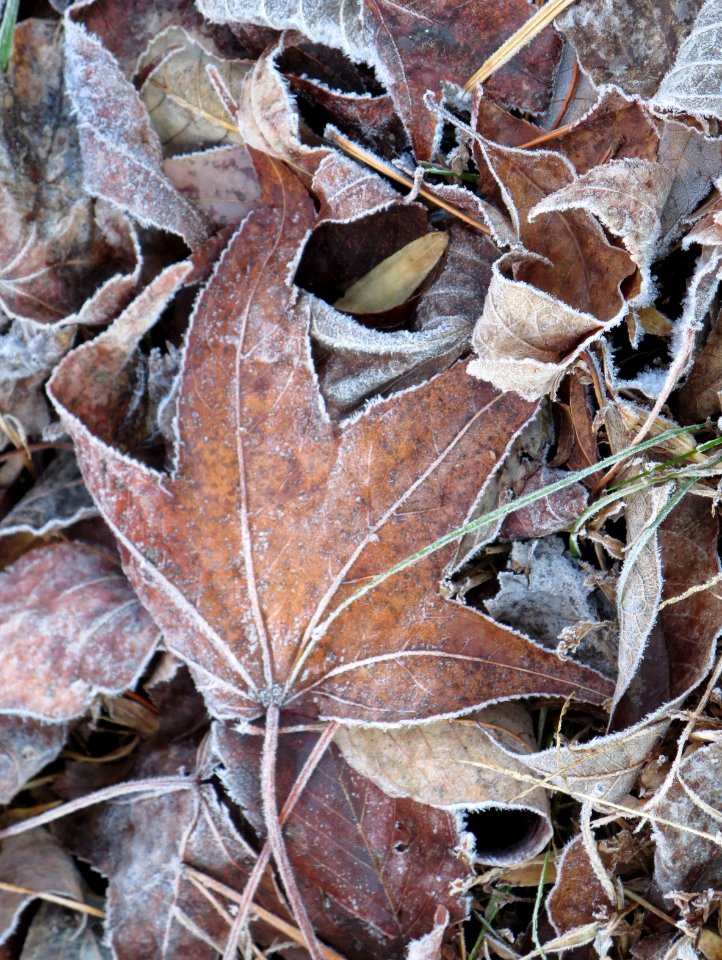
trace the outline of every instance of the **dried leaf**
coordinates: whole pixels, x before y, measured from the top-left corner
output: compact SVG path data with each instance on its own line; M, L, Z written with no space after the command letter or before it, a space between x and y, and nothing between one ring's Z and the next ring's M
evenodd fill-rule
M667 120L662 130L657 158L659 163L672 172L674 176L667 201L661 215L663 248L668 247L686 225L686 220L710 192L711 184L722 175L722 141L718 138L706 137L693 128L673 120Z
M81 520L97 516L97 510L83 482L75 457L71 451L60 451L56 457L38 478L29 491L3 519L0 523L0 537L6 537L21 532L28 532L37 537L68 527Z
M655 92L657 85L672 64L677 47L692 28L695 16L702 6L703 0L691 0L683 5L671 0L577 0L556 22L557 27L571 40L583 65L597 84L610 83L620 86L625 92L649 98Z
M53 724L43 723L22 717L0 716L0 803L5 804L10 802L13 798L31 778L56 757L63 747L67 736L67 726L63 724Z
M722 843L720 839L720 767L722 763L722 743L713 743L689 754L682 762L672 785L661 800L653 804L653 813L667 821L710 834L709 839L696 836L667 824L656 822L653 827L656 844L654 875L656 885L664 895L672 891L701 892L709 888L718 888L722 883Z
M384 312L402 304L408 299L437 265L447 248L450 236L443 232L431 232L406 245L383 261L354 283L334 305L336 310L353 314L368 314Z
M0 682L0 709L28 716L57 721L80 715L99 692L118 692L133 684L157 645L159 632L141 606L114 559L81 544L66 543L42 547L30 552L0 574L0 637L4 653L4 668Z
M672 173L659 163L641 159L623 159L609 162L588 171L570 184L540 201L529 213L530 220L535 220L541 213L573 209L586 210L597 217L609 231L619 236L632 257L640 268L648 272L655 255L661 229L660 219L672 182Z
M59 36L53 22L29 19L16 27L13 57L7 74L0 76L0 114L3 136L0 169L0 309L9 316L46 324L105 321L125 302L138 278L135 274L137 251L130 226L121 214L101 206L96 209L83 190L80 150L70 101L67 96Z
M615 904L611 903L591 863L582 837L578 835L565 846L558 863L556 881L547 899L547 911L555 933L559 936L577 927L608 918Z
M654 101L662 107L699 116L722 117L722 95L719 90L722 83L722 20L717 0L706 0L698 13L692 30L679 46L674 64L662 79L659 89L654 95Z
M458 855L459 825L453 814L407 799L390 797L349 765L334 745L326 753L289 818L284 831L289 855L317 933L351 960L366 960L370 954L380 958L399 957L407 941L429 932L438 904L448 909L455 921L466 915L466 904L459 894L471 871ZM224 780L234 797L246 811L259 805L261 786L257 779L261 738L237 736L230 727L215 730L217 748L226 766ZM279 801L284 800L317 737L307 734L288 734L283 737L278 763Z
M78 131L83 162L83 184L89 193L106 199L135 216L144 224L151 224L180 235L191 247L198 246L209 232L201 214L178 193L161 169L162 153L158 137L151 125L144 107L133 87L123 76L118 64L98 40L81 26L65 18L65 49L69 96L78 119Z
M37 829L27 833L4 840L0 854L0 880L43 893L50 893L83 902L83 893L80 877L70 855L44 830ZM0 893L0 942L5 942L15 929L24 910L35 898L33 894L23 893L12 893L2 889Z
M720 396L722 389L722 315L712 329L706 342L696 357L685 384L677 393L678 408L684 422L699 422L708 417L718 417L722 411Z
M240 145L171 158L163 161L163 170L179 192L207 215L214 229L221 229L230 225L237 226L252 208L259 196L260 190L252 161L245 146Z
M304 332L309 317L302 301L295 310L283 276L267 274L267 257L292 263L314 215L304 191L292 176L270 161L263 178L277 191L274 207L259 207L243 224L198 304L188 342L179 403L177 465L172 478L156 473L109 447L108 397L77 393L72 382L85 382L89 367L115 381L133 344L158 314L129 310L110 331L75 353L53 381L52 392L78 445L85 478L125 549L124 564L136 589L163 629L167 646L188 662L212 712L221 717L258 717L270 699L311 714L384 723L418 720L467 711L489 699L535 692L576 694L599 702L609 689L597 674L568 664L562 673L558 659L472 610L440 599L437 586L449 554L442 551L351 601L358 584L462 521L482 478L532 411L528 405L469 379L459 364L420 388L375 405L341 431L323 413ZM239 270L249 279L241 289L237 282ZM471 662L483 663L484 669L470 674ZM445 495L453 477L454 497Z
M51 957L61 960L113 960L110 948L105 945L101 923L97 919L89 920L84 917L75 916L68 910L50 903L43 903L33 918L19 960L46 960Z
M242 81L252 66L252 61L222 59L207 52L201 44L194 41L183 31L176 28L168 31L154 43L146 58L157 63L147 74L141 89L140 95L167 157L213 147L236 145L242 142L238 129L220 99L207 74L207 66L214 66L231 95L237 95ZM143 72L143 61L138 68Z
M463 17L443 0L434 0L421 12L412 4L355 0L351 4L330 0L317 5L310 19L302 4L268 3L260 9L254 0L235 0L228 2L205 0L198 5L205 16L216 22L249 22L284 30L298 30L315 41L344 51L352 59L371 63L387 87L410 134L418 159L427 159L434 150L437 122L422 102L426 90L440 91L443 80L462 85L478 65L529 17L531 11L523 0L505 0L492 8L480 0L465 4ZM513 62L500 70L486 86L486 92L526 111L541 112L549 98L554 67L560 51L559 40L548 30L527 46ZM405 37L401 45L394 38Z
M522 862L540 852L552 838L547 793L540 788L519 801L520 785L518 779L504 773L511 767L511 774L525 773L525 768L511 760L486 733L487 729L515 751L529 753L536 749L529 714L519 705L511 703L489 707L470 717L412 727L381 731L356 727L342 727L335 737L346 759L357 772L370 779L390 797L409 797L418 802L449 810L474 811L474 829L477 837L476 856L482 863L505 864ZM484 811L491 813L492 830L485 829ZM502 811L511 814L505 822L500 815Z

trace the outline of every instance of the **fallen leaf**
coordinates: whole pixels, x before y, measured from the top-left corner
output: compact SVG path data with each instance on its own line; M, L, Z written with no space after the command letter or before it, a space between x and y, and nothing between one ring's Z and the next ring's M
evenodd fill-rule
M49 903L42 903L32 920L24 944L20 960L45 960L49 957L62 958L62 960L113 960L110 948L105 945L102 924L96 918L80 920L66 909ZM98 897L97 906L103 905Z
M365 960L371 953L380 958L400 957L405 944L427 932L439 904L448 909L455 922L466 914L466 905L459 892L470 877L470 866L459 856L459 823L454 814L407 799L390 796L350 766L336 746L327 750L284 827L287 849L306 905L319 936L353 960ZM215 744L226 768L222 778L234 798L263 833L259 771L261 737L237 735L229 726L216 728ZM278 758L279 802L284 801L316 739L312 734L283 734Z
M8 73L0 78L0 114L4 137L0 171L0 309L10 317L45 324L105 321L127 301L137 281L137 247L131 227L119 212L94 203L84 192L79 144L66 86L59 35L52 21L27 20L16 27L13 54ZM38 73L37 62L43 62L43 70Z
M329 412L335 419L350 415L365 401L383 391L407 389L451 365L469 346L474 321L488 284L493 260L499 255L496 247L488 240L452 225L446 258L438 277L419 298L407 329L390 332L372 329L340 313L316 298L309 298L312 340L321 389Z
M656 817L660 817L671 823L652 823L656 844L654 875L655 884L664 896L672 891L701 892L709 888L718 888L722 882L722 845L719 838L720 778L720 766L722 762L722 744L714 743L689 753L682 762L670 788L658 802L652 801L652 809ZM671 824L676 824L709 834L709 838L698 837Z
M695 16L702 7L703 0L692 0L682 5L673 0L578 0L556 20L556 26L573 43L581 62L597 84L611 83L619 86L627 93L648 98L652 96L663 77L672 64L678 46L692 28Z
M207 72L208 66L213 66L232 95L237 94L242 80L252 67L252 61L223 59L208 52L183 31L176 28L168 31L154 43L139 64L139 73L145 78L139 93L162 145L164 157L215 147L236 145L242 142L238 129L211 82ZM144 67L143 59L150 61L150 69Z
M687 225L687 219L709 194L712 183L722 175L722 141L718 138L707 137L694 128L670 119L664 125L660 138L657 161L674 174L666 204L661 214L662 238L661 250L665 250Z
M110 331L74 354L53 381L52 393L76 442L87 482L124 548L124 569L163 630L167 646L188 662L212 712L218 717L259 716L269 700L322 716L378 722L416 721L469 710L488 699L536 692L577 693L599 702L608 686L593 672L568 665L562 676L558 659L511 632L503 630L474 610L440 600L437 586L449 554L441 552L351 601L361 583L462 520L484 475L531 412L529 405L469 379L459 364L422 387L376 404L341 431L328 420L321 406L306 339L307 311L291 309L293 295L282 276L274 279L264 273L268 255L293 262L313 216L301 185L270 161L264 177L278 189L275 207L259 207L243 224L198 305L189 338L179 404L177 464L172 478L152 471L109 447L108 396L77 394L72 382L86 382L89 367L115 380L136 340L158 314L131 309ZM238 352L243 389L230 377ZM239 270L245 274L251 287L237 285ZM174 517L160 528L151 517ZM228 442L240 430L241 448ZM454 498L444 493L453 476ZM207 424L199 411L214 411ZM485 668L470 674L474 660ZM200 529L199 498L205 503Z
M370 62L386 84L412 140L417 159L428 159L434 148L438 119L430 114L422 100L426 90L439 91L444 80L461 86L487 56L528 19L531 10L523 0L505 0L491 8L479 0L466 4L463 17L443 0L434 0L420 11L412 4L356 0L351 4L330 0L316 6L312 20L300 4L266 4L261 10L253 0L226 2L203 0L198 7L209 20L222 23L254 23L280 30L298 30L315 41L344 51L353 60ZM560 52L558 37L548 30L523 49L514 62L501 69L486 85L486 92L521 109L541 113L549 99L554 68ZM395 41L398 36L404 37L403 45Z
M700 422L709 417L718 417L722 411L721 395L722 391L722 314L711 330L708 338L696 357L685 384L677 393L677 409L682 416L683 422Z
M511 760L487 734L487 729L516 751L530 753L536 749L529 713L517 703L490 706L472 716L412 727L387 730L341 727L335 737L346 761L359 773L371 780L389 797L409 797L417 802L472 815L476 844L475 855L478 861L489 864L509 864L523 862L543 849L552 837L547 793L541 789L532 792L522 800L517 799L521 791L518 775L526 772L525 768Z
M5 839L0 852L0 880L41 893L48 893L83 902L83 893L80 877L70 855L44 830L36 829L25 834ZM22 913L35 898L33 893L12 893L6 890L0 890L0 942L5 942L13 932L20 920Z
M22 717L0 715L0 802L7 805L29 780L56 757L64 746L68 732L66 724L53 724L43 723Z
M138 601L114 558L79 543L62 543L34 549L0 573L0 636L4 653L4 668L0 683L0 709L39 719L59 721L81 715L99 692L119 692L133 684L158 644L159 632Z
M449 235L443 232L432 232L412 241L384 260L348 288L342 297L334 305L335 309L345 313L358 314L382 313L400 305L407 301L436 266L446 250L449 242Z
M720 92L722 77L722 21L717 0L706 0L697 14L692 31L682 41L677 50L675 62L662 79L653 99L661 107L704 117L722 117L722 96Z
M37 537L43 537L52 532L69 527L80 520L97 516L97 510L84 483L72 451L61 451L41 474L31 488L12 510L0 522L0 537L6 537L21 532L30 533Z
M83 184L88 193L106 199L139 219L141 223L154 225L177 234L191 247L199 245L209 232L201 213L180 195L161 170L162 150L144 107L132 85L124 77L117 62L93 35L67 17L65 23L65 54L69 97L78 120L77 126L83 163Z
M163 163L163 171L182 195L207 215L214 230L238 225L252 208L260 195L260 191L254 167L245 145L226 147L166 159Z
M590 861L583 838L578 835L564 847L557 865L556 881L546 900L547 912L557 937L577 927L604 919L608 919L615 905L611 902Z

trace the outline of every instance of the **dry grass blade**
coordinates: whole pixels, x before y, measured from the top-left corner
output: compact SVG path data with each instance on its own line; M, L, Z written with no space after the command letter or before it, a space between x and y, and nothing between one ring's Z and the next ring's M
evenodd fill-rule
M506 63L554 20L556 16L569 6L575 0L551 0L546 4L488 58L467 82L464 87L464 92L470 92L476 84L486 81L490 76Z
M104 911L100 909L75 900L71 898L33 889L27 887L0 881L0 890L6 891L11 893L29 895L35 898L59 905L75 911L103 919L105 915Z
M203 887L215 891L235 903L240 903L242 898L241 894L226 885L203 873L190 867L185 867L185 874L192 883L199 888ZM301 946L306 947L306 943L301 933L298 929L257 904L253 902L252 911L259 919L264 921ZM339 953L323 945L319 945L324 960L345 960Z

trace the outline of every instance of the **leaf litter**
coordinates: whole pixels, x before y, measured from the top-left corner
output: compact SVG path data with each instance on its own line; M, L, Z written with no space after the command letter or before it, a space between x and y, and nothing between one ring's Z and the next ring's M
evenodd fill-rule
M523 958L574 948L591 957L714 956L720 867L718 745L722 712L716 642L722 628L718 534L720 188L719 5L577 0L549 27L522 2L413 5L409 3L276 3L90 0L41 19L20 15L1 89L0 201L6 208L0 282L0 640L2 942L8 956L29 958L57 948L120 958L245 956ZM521 27L529 42L501 68L495 50ZM84 910L95 919L75 941L67 932ZM483 62L486 80L469 95L461 91ZM628 56L626 23L647 53Z

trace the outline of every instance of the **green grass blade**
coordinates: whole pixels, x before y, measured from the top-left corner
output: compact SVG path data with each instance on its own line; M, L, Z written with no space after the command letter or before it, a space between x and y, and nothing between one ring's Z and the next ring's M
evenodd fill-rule
M491 522L502 519L518 510L568 487L593 474L606 469L632 456L643 452L676 437L703 429L707 424L695 424L686 427L672 428L642 442L619 451L600 461L573 473L549 485L506 504L451 531L372 578L340 604L327 619L318 625L314 631L312 641L302 657L299 664L304 661L315 639L321 636L332 622L350 605L391 577L424 559L428 556L468 534Z
M3 13L2 20L0 23L0 70L4 73L7 71L12 54L13 44L13 36L16 23L19 4L19 0L8 0Z

